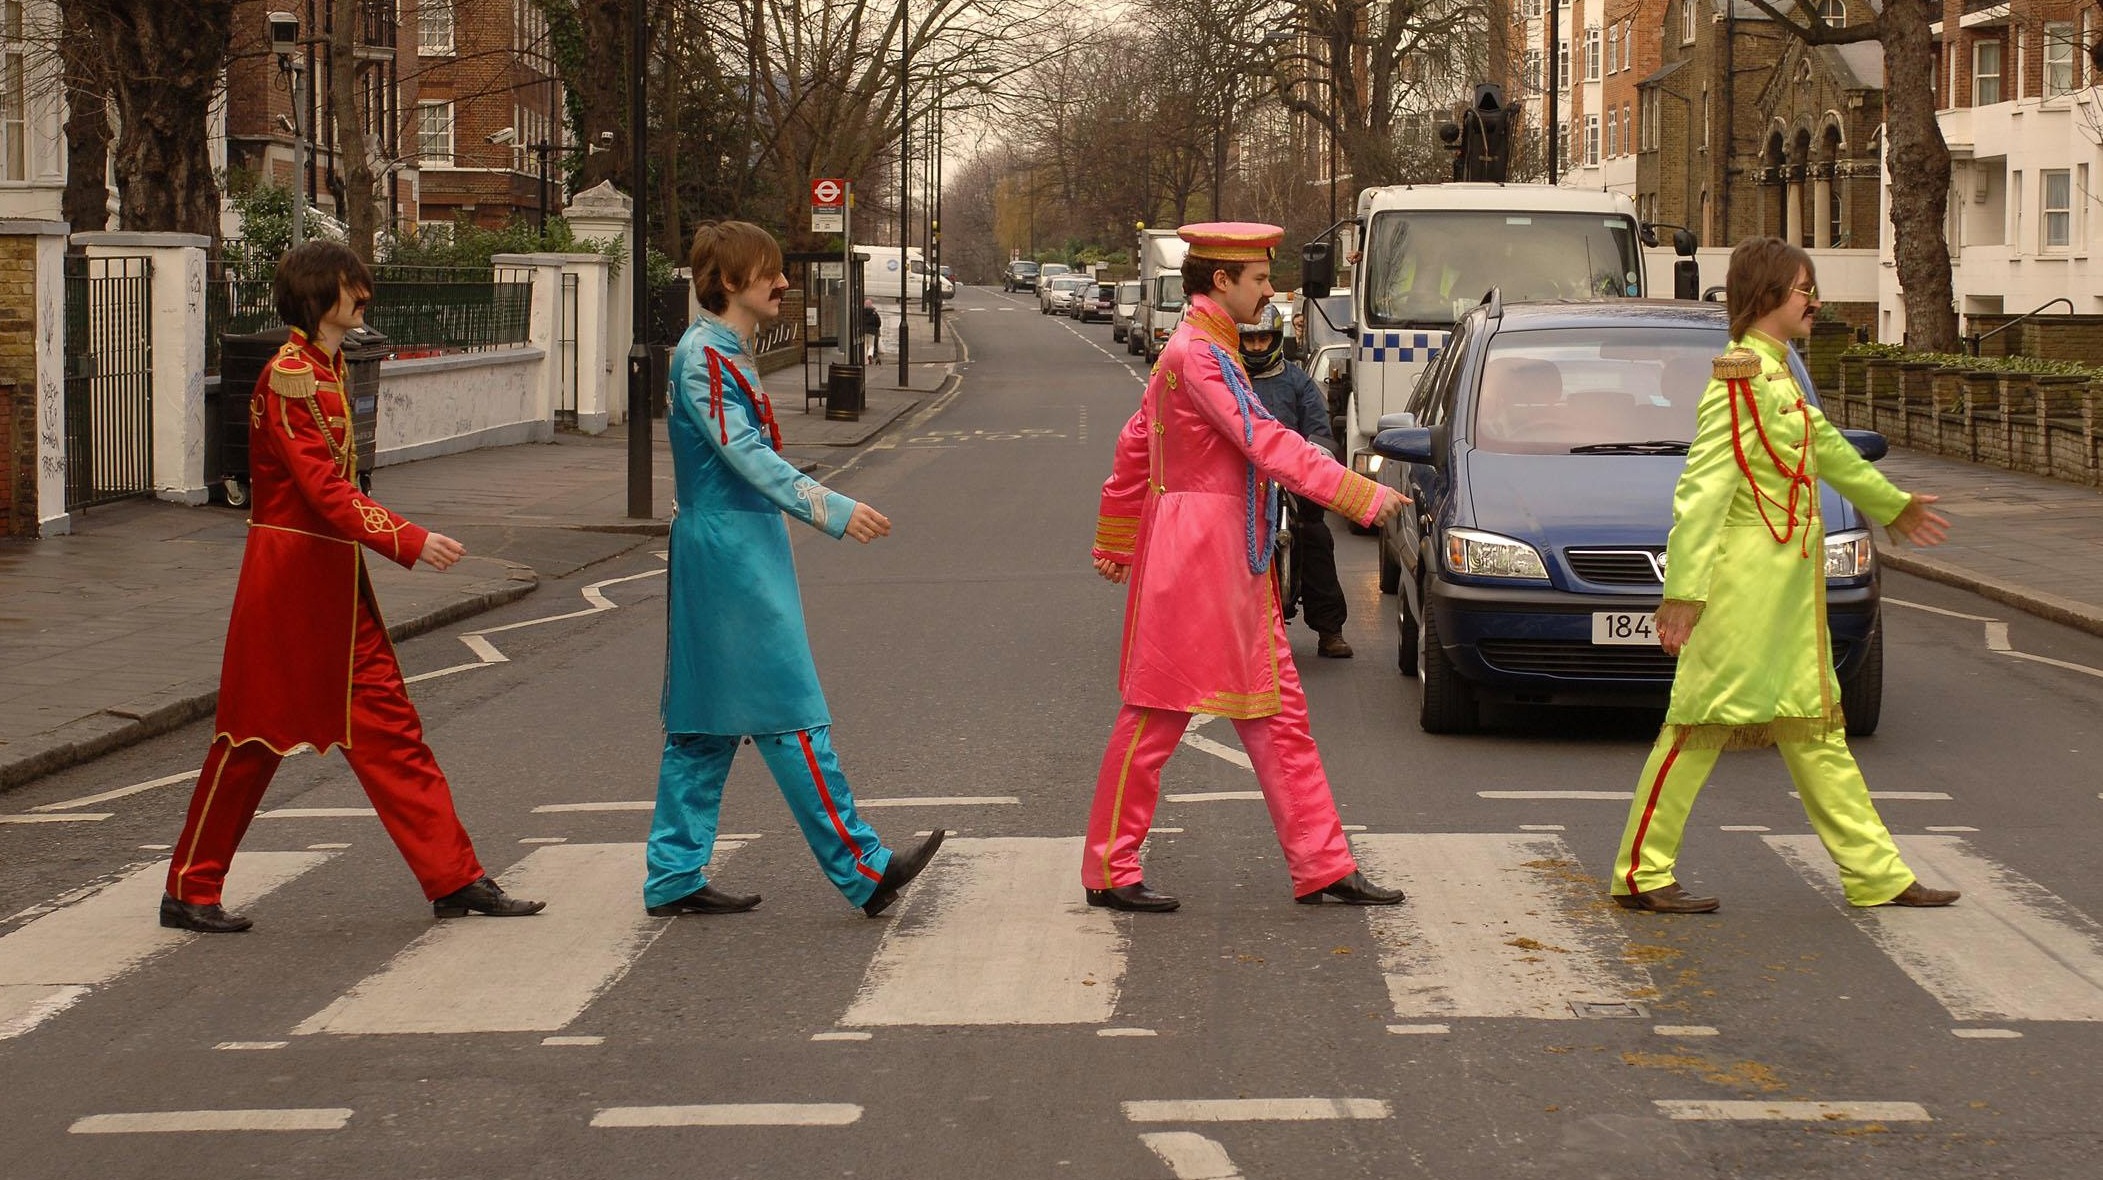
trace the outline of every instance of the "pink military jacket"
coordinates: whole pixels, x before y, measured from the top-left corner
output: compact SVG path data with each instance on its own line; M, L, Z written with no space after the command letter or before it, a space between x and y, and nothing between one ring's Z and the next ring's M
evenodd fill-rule
M1112 474L1103 488L1093 556L1132 565L1119 671L1121 696L1127 704L1246 719L1279 713L1279 661L1287 656L1282 616L1272 575L1251 571L1251 554L1264 540L1263 514L1272 481L1367 526L1393 492L1337 463L1328 452L1272 419L1255 395L1239 359L1237 325L1216 302L1199 295L1165 348L1137 410L1119 435Z

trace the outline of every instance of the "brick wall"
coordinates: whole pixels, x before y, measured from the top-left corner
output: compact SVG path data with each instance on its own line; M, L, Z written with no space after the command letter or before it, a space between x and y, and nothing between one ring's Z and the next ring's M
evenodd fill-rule
M0 537L33 537L37 535L37 432L35 327L35 239L31 237L0 237Z

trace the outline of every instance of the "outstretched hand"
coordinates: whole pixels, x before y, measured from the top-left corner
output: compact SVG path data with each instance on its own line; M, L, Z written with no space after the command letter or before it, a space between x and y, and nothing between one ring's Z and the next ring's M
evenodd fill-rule
M467 553L463 544L447 536L436 532L430 532L419 556L421 561L439 571L444 571L461 559Z
M1130 568L1129 563L1122 563L1106 558L1095 558L1093 564L1100 576L1114 584L1124 584L1128 579Z
M1898 534L1911 544L1925 547L1937 545L1947 539L1950 522L1947 518L1931 510L1930 505L1939 501L1939 496L1921 493L1913 495L1906 507L1888 526L1891 531Z
M1411 498L1397 490L1388 487L1386 497L1371 523L1371 528L1378 529L1391 522L1401 515L1403 509L1414 503Z
M858 502L853 509L844 535L866 545L878 537L888 536L891 530L891 524L887 517L867 504Z

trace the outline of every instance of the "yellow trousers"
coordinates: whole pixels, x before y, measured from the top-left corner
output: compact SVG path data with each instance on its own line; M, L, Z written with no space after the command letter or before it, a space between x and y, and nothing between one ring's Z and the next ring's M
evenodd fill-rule
M1838 868L1847 900L1855 906L1879 905L1900 894L1914 879L1869 796L1867 786L1842 734L1836 732L1816 741L1777 743L1813 828ZM1653 749L1637 787L1616 858L1611 890L1615 895L1650 891L1674 883L1674 867L1693 802L1712 771L1721 750L1689 748L1668 729Z

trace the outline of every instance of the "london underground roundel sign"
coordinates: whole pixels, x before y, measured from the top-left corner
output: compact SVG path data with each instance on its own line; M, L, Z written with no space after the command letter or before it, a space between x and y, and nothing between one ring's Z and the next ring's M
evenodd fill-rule
M811 191L811 202L813 206L824 207L844 205L845 185L843 181L833 178L820 178L812 180Z

